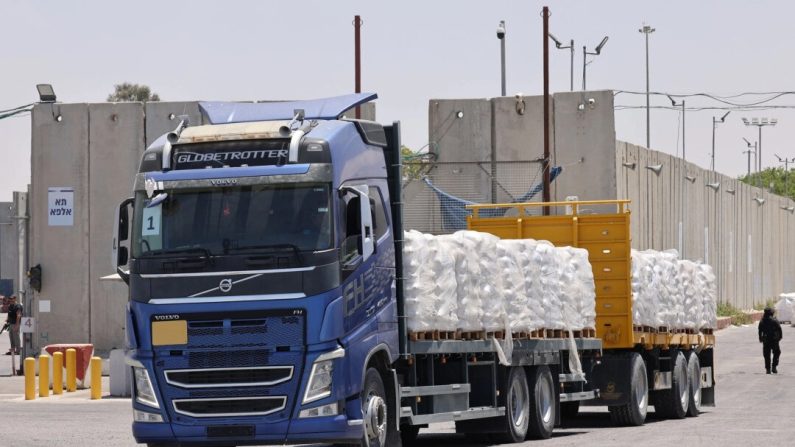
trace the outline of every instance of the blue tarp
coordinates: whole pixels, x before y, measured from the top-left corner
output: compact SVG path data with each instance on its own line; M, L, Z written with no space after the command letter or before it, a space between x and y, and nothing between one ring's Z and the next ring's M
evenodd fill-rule
M438 188L425 176L422 181L436 194L439 201L442 218L442 228L447 231L454 231L466 229L467 225L467 217L472 212L466 209L466 205L474 205L478 203L456 197ZM539 183L530 188L525 194L520 197L515 199L510 203L521 203L529 201L540 192L543 190L543 183ZM480 216L487 217L498 217L503 215L508 210L497 208L495 209L483 209L479 211ZM550 181L554 181L558 175L562 172L562 167L553 167L550 171Z
M338 118L346 111L352 108L376 99L377 93L357 93L346 95L312 100L296 101L252 103L226 102L200 102L199 106L208 121L212 124L218 124L280 120L289 120L293 118L297 109L304 109L305 119L322 119L329 120Z

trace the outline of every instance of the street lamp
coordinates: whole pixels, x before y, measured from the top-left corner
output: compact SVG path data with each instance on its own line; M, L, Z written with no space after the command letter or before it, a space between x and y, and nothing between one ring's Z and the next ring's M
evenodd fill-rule
M500 41L501 47L501 96L504 97L506 96L506 83L505 42L506 29L504 19L499 24L496 31L497 37Z
M767 119L769 118L757 118L755 117L750 119L743 117L742 119L743 123L747 126L757 126L759 131L758 142L757 156L758 162L758 168L757 170L761 172L762 168L762 127L769 126L774 126L778 123L776 118Z
M583 48L583 90L586 90L586 68L587 64L586 59L587 55L600 55L602 49L606 43L609 36L605 36L598 46L596 47L594 52L588 52L585 45Z
M679 251L683 258L685 258L684 248L685 228L683 224L684 220L685 206L684 207L685 197L685 183L681 180L680 197L680 210L679 233ZM682 119L682 170L684 173L683 180L690 180L687 175L686 168L685 121L685 100L683 99L681 103ZM669 95L667 95L673 107L680 105Z
M563 46L561 42L553 35L549 32L549 37L555 42L556 48L561 49L570 49L570 90L573 91L573 74L574 52L574 40L571 38L569 46Z
M650 142L650 110L649 87L649 49L648 42L649 34L655 32L655 29L645 24L642 29L637 30L641 33L645 34L646 60L646 118L647 144L647 148L651 149Z
M37 84L36 87L39 94L40 102L45 103L52 103L56 102L56 96L54 92L53 87L49 84Z
M747 143L748 150L742 152L747 155L747 161L748 165L747 170L747 176L750 181L751 165L751 153L755 154L754 155L754 173L757 169L757 161L756 157L757 151L757 142L752 143L743 136L743 140ZM753 152L751 149L753 146Z
M712 141L711 164L711 170L714 174L715 168L715 136L716 128L718 123L724 123L726 118L732 111L728 111L718 120L713 115L712 120L713 125L712 130Z

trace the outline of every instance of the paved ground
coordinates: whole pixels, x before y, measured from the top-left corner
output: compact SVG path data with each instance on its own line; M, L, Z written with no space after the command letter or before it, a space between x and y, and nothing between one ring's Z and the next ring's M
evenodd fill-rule
M718 407L706 409L699 417L676 421L656 420L653 413L644 427L621 428L611 427L608 414L604 408L587 408L585 414L563 428L557 428L552 439L541 443L528 442L521 445L565 446L574 445L638 446L641 440L646 445L717 446L782 446L795 444L795 328L785 326L782 347L781 374L765 376L761 356L761 345L756 343L755 327L733 327L719 332L716 364L718 386L717 391ZM33 401L24 401L22 378L1 377L10 373L8 356L0 356L0 411L5 427L0 430L0 446L50 446L54 445L109 446L136 446L130 434L131 413L129 400L106 398L100 401L89 401L87 390ZM420 433L418 446L466 446L463 437L452 434L452 425L439 424ZM7 351L8 339L4 334L0 341L0 352Z

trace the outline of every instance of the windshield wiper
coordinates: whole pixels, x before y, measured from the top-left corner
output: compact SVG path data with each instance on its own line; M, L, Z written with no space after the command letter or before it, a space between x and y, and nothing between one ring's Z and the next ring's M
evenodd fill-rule
M200 253L201 254L208 259L211 258L211 254L209 250L205 248L201 247L194 247L190 248L183 248L163 249L153 250L142 253L142 257L163 257L184 254Z

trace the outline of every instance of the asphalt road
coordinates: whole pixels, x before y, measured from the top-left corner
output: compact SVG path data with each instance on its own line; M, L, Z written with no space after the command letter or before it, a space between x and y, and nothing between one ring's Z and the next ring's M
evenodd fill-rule
M699 417L682 420L658 420L652 410L644 427L612 427L606 409L597 407L586 408L583 414L563 427L556 428L552 439L543 442L531 441L519 445L567 446L572 445L613 446L664 445L699 446L778 446L795 445L795 345L795 328L786 325L782 345L782 360L778 375L764 375L760 344L756 340L755 327L734 327L719 332L717 336L716 363L717 385L717 407L705 409ZM136 446L130 432L131 413L129 400L105 398L100 401L89 401L87 391L24 402L22 378L0 377L0 410L3 426L0 430L0 447L29 446L78 445L87 447ZM452 424L439 424L422 431L416 445L437 447L446 446L484 445L467 443L464 438L454 434ZM8 357L0 356L0 376L9 372ZM0 341L2 352L7 351L8 339L4 336Z

